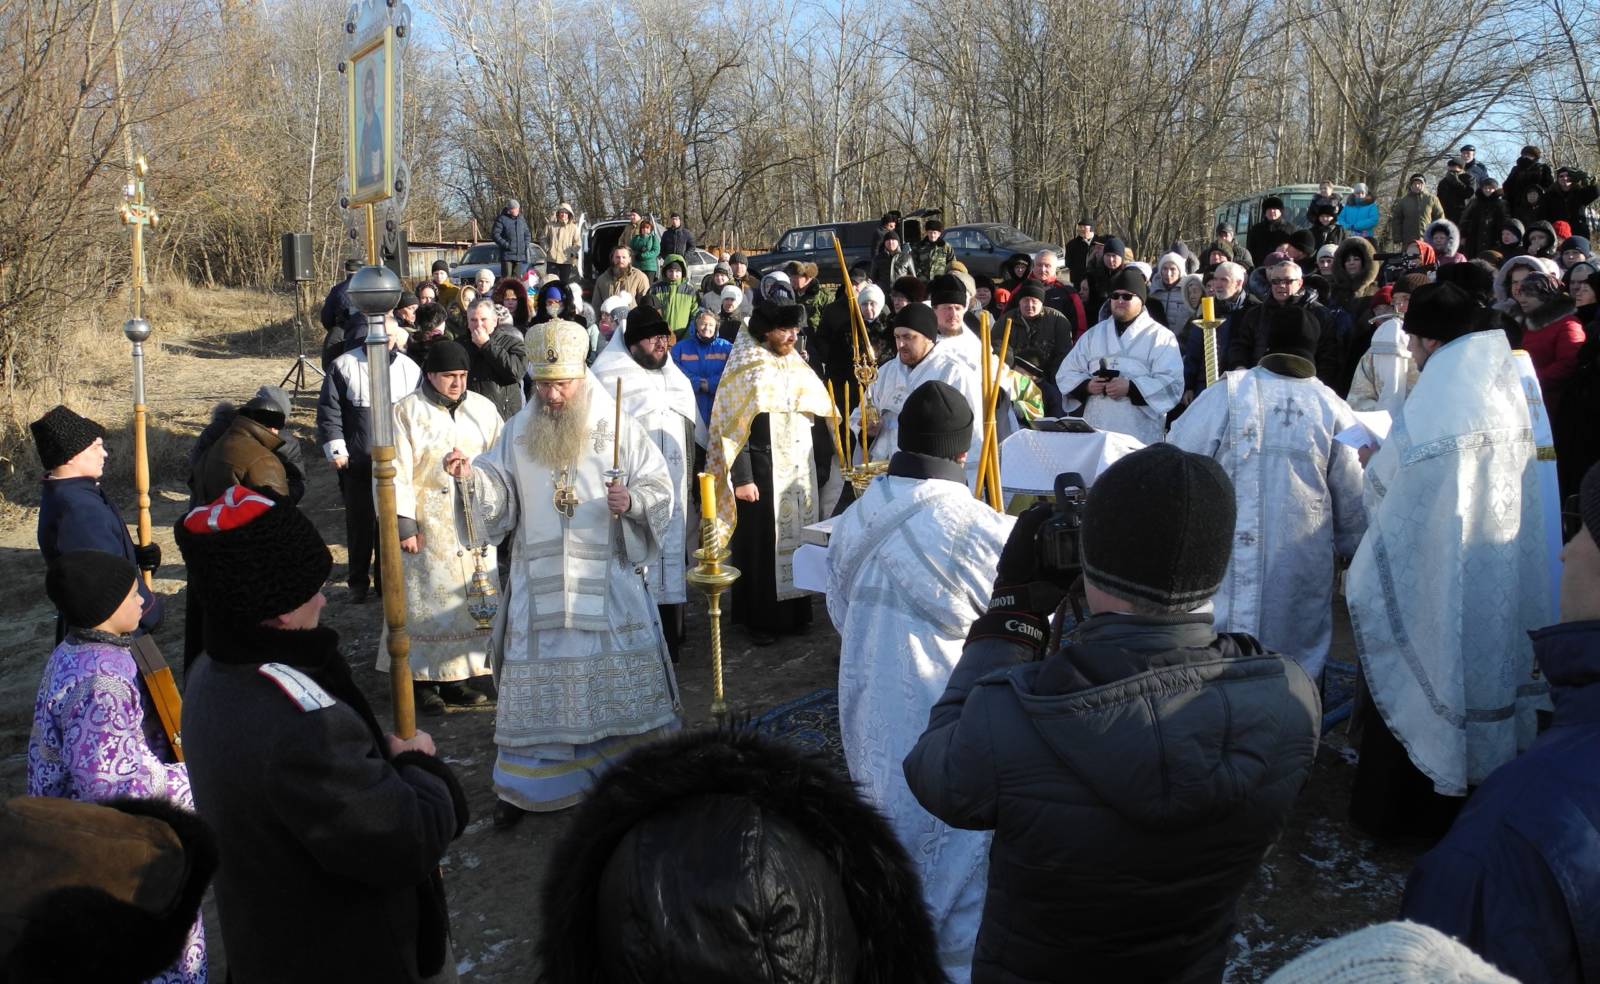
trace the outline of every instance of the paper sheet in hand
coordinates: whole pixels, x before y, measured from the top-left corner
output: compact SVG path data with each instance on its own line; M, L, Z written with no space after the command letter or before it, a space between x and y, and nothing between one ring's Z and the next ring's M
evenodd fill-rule
M1022 429L1008 437L1001 445L1001 484L1006 493L1045 495L1053 494L1056 474L1076 471L1091 485L1100 472L1118 459L1144 447L1143 443L1130 436L1116 432L1100 431L1089 433L1052 432Z
M829 576L828 548L811 543L802 543L793 554L793 579L795 586L803 590L825 594L827 589Z
M1366 445L1379 446L1387 437L1392 425L1391 415L1385 410L1375 411L1353 411L1357 423L1335 435L1335 440L1354 448L1359 448Z

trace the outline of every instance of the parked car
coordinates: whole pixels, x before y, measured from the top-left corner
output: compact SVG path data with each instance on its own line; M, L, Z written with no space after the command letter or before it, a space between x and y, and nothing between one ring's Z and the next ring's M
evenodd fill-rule
M450 268L451 281L458 284L471 283L480 269L488 269L498 281L500 277L500 250L498 245L492 242L483 242L469 247L462 259ZM530 243L528 271L524 279L531 285L542 283L547 267L547 255L539 243Z
M1002 266L1007 258L1017 253L1033 254L1046 249L1054 250L1059 257L1065 255L1062 247L1035 239L1010 226L996 223L972 223L946 228L942 236L971 274L998 278L1002 276Z
M1228 223L1233 227L1240 242L1244 239L1250 226L1263 219L1261 203L1268 196L1278 197L1284 204L1283 220L1296 227L1306 225L1306 212L1318 189L1318 185L1308 183L1270 187L1248 196L1225 203L1216 210L1213 221L1217 224ZM1334 194L1347 198L1352 192L1352 186L1337 184L1333 186ZM1256 257L1258 263L1264 258Z
M626 217L595 220L588 224L584 241L585 245L581 261L580 274L584 286L592 286L596 278L610 266L610 254L630 224ZM661 227L653 215L649 215L657 230Z
M771 251L750 257L749 270L759 277L792 261L815 263L818 267L818 280L825 282L842 282L842 275L834 245L835 237L840 241L847 265L871 258L878 220L823 223L792 228L785 232ZM901 219L902 248L908 249L921 236L921 220L939 215L940 209L918 209Z
M715 269L716 261L714 254L698 247L690 249L684 257L687 267L687 281L697 286Z

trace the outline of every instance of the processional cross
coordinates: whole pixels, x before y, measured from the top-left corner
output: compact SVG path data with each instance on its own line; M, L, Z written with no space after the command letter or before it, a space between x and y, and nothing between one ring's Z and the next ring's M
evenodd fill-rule
M127 188L128 200L121 205L119 212L122 222L132 228L132 296L133 318L142 318L142 297L145 280L145 266L143 250L143 233L146 226L153 228L158 224L159 214L154 206L146 201L144 179L147 169L146 160L140 155L134 163L134 174Z

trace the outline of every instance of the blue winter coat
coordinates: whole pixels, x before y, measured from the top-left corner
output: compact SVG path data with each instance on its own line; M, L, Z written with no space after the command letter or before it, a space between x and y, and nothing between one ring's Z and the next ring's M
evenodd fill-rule
M1558 624L1532 633L1538 665L1551 684L1555 708L1553 723L1524 754L1493 772L1467 803L1444 840L1422 858L1407 883L1401 914L1455 936L1516 980L1545 983L1600 982L1600 744L1600 620Z
M503 210L495 219L492 229L492 239L500 247L501 261L527 262L528 248L531 232L525 218L520 213L513 217L508 210Z
M1353 203L1347 200L1337 218L1338 223L1346 228L1352 235L1369 237L1373 235L1379 221L1379 208L1375 200L1362 203Z
M43 480L37 532L38 545L47 563L68 551L86 549L110 553L136 564L134 544L127 527L94 477ZM160 624L163 612L162 601L148 589L141 576L136 583L144 604L140 625L146 633Z
M689 379L694 390L699 411L703 422L709 424L715 394L732 348L731 342L718 336L703 344L692 331L684 339L676 343L671 351L671 357Z

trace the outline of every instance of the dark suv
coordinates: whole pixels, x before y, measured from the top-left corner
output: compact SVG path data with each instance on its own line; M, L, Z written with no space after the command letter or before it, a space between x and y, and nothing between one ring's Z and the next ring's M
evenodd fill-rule
M749 268L757 277L776 270L791 261L816 263L818 269L818 280L825 282L843 282L834 243L836 236L842 247L846 264L872 259L872 252L878 220L824 223L791 228L782 235L772 251L750 257ZM899 226L902 232L902 249L908 249L920 232L921 219L939 215L938 209L919 209L902 219Z

